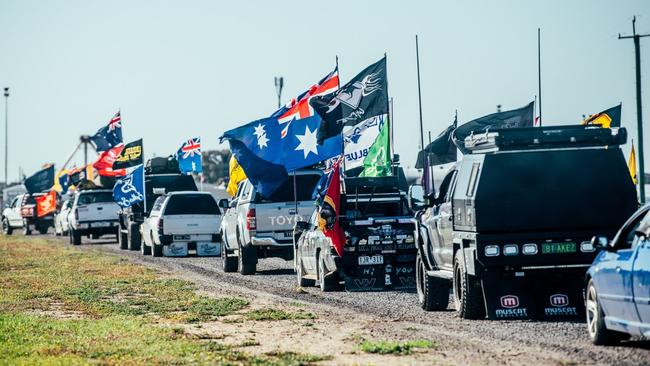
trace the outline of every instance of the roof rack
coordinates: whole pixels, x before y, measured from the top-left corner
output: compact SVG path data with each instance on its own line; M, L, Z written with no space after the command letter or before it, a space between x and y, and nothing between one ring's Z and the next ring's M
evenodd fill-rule
M487 153L501 151L568 148L617 146L626 143L627 137L627 131L624 127L607 128L591 125L563 125L558 126L500 129L489 130L483 133L473 134L465 138L464 144L466 149L472 153Z

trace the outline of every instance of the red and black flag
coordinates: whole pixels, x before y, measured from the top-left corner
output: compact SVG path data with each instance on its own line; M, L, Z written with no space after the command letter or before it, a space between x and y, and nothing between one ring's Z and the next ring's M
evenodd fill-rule
M331 175L329 178L329 183L321 204L319 208L319 226L326 237L330 238L332 244L338 255L342 256L346 239L345 234L340 225L339 219L341 195L340 168L339 170L340 158L332 167Z

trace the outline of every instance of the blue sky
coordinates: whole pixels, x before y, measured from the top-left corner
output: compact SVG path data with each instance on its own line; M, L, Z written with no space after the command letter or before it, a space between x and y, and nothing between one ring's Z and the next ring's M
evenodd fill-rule
M167 155L174 152L185 138L201 135L204 149L225 148L217 139L224 131L271 114L277 105L273 76L284 76L283 102L300 93L335 67L335 55L339 55L341 80L345 82L366 66L388 53L389 95L394 98L395 146L405 165L413 165L419 142L414 36L419 33L425 130L437 134L450 123L457 108L460 123L495 111L497 103L508 109L526 105L537 93L536 27L542 27L543 118L546 124L577 123L583 114L594 113L623 102L623 124L636 139L633 41L617 41L617 33L631 33L631 16L637 14L637 31L650 33L650 1L327 1L316 2L294 1L56 1L0 0L0 86L10 86L10 179L16 179L20 165L29 175L47 161L61 165L82 134L92 134L121 108L126 141L144 137L145 154ZM642 42L643 74L650 75L650 37ZM644 115L650 120L650 99L645 97ZM650 93L648 78L643 77L644 96ZM4 159L0 159L0 175L4 170ZM4 127L0 132L4 145ZM75 161L81 163L81 153Z

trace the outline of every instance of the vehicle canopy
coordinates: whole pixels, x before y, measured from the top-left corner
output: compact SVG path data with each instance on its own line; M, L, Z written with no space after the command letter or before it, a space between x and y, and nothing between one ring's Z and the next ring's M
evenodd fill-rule
M148 214L157 198L169 192L182 191L198 191L196 184L192 176L179 174L153 174L151 175L145 175L145 182L146 206L145 214ZM142 203L138 203L132 207L142 212L143 208Z
M597 232L604 230L615 230L638 208L636 190L622 152L618 145L625 142L625 129L586 128L581 126L561 126L530 129L517 129L496 131L480 137L468 137L465 144L472 150L472 142L476 148L469 154L465 155L459 165L453 199L454 211L454 225L457 230L486 233L507 232L590 230Z
M316 185L319 181L323 173L319 170L310 169L295 172L295 177L292 172L287 179L282 183L280 187L273 192L268 198L264 197L255 190L253 200L256 203L270 203L293 202L295 200L299 202L307 201L311 201L313 192ZM294 193L294 180L296 183L296 188Z

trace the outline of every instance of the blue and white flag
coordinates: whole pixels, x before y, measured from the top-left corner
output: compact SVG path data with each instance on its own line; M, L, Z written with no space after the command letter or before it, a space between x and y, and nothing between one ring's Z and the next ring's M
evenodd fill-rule
M179 166L180 172L184 174L195 173L201 173L202 171L201 146L200 141L200 137L192 138L183 143L179 150L177 152L177 158Z
M121 114L119 110L110 120L107 125L99 129L96 134L90 137L91 141L95 144L96 152L102 152L108 150L123 142L122 133Z
M316 96L334 92L338 87L338 71L334 70L316 84L267 118L261 119L224 133L220 140L228 140L233 154L244 170L248 178L262 196L268 197L288 178L288 172L313 165L342 153L342 138L338 136L325 140L322 144L317 144L317 132L322 120L309 104L309 100Z
M124 208L129 207L136 203L144 201L145 197L144 176L144 169L143 165L138 165L131 173L120 179L115 184L113 190L113 199L120 207Z

